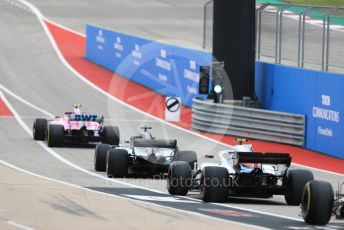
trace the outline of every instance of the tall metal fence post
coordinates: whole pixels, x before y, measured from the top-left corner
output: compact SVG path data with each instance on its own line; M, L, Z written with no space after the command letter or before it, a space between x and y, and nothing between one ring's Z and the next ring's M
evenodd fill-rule
M301 67L301 61L300 63L301 57L301 48L302 40L301 42L302 36L302 16L303 12L299 14L299 20L298 25L299 23L298 30L298 49L297 62L297 66L300 67Z
M301 68L304 68L304 59L305 43L305 30L306 22L306 18L308 14L314 7L309 7L304 11L303 15L302 28L302 40L301 45L302 43L301 54Z
M327 39L327 30L328 30L330 26L327 20L328 20L328 18L332 13L333 12L338 8L336 7L334 7L327 11L323 18L323 32L322 49L322 62L321 67L322 65L322 71L326 71L325 62L326 62L327 46L328 44Z
M203 49L206 49L206 35L207 27L206 29L207 25L206 21L207 19L207 7L211 2L212 4L213 0L210 0L204 4L204 15L203 30Z
M289 4L284 6L279 10L279 44L278 61L278 62L276 63L281 64L282 50L282 31L283 27L282 29L283 23L282 25L283 16L283 12L288 9L290 5Z
M204 5L204 11L203 26L203 46L202 46L204 50L205 48L206 30L206 17L207 15L206 12L207 14L206 9L206 5Z
M257 52L257 60L260 60L261 46L261 25L262 17L262 13L265 8L271 4L269 3L264 3L262 6L257 9L257 30L256 40Z
M206 27L207 23L206 25L207 11L207 6L206 4L208 3L205 3L204 6L204 11L203 26L203 49L205 49L206 43Z
M325 51L326 49L325 58L325 71L328 72L328 68L329 54L329 43L330 37L329 39L330 31L330 16L327 16L327 25L326 40L326 46Z
M325 65L325 71L328 72L329 62L330 43L330 32L331 22L330 20L332 15L337 11L337 7L335 7L331 13L327 16L327 33L326 48Z
M277 63L278 59L278 50L279 44L278 46L279 38L279 18L280 20L279 15L279 10L278 8L276 15L276 27L275 42L275 63Z
M303 68L304 62L304 43L305 25L305 20L306 16L308 13L313 7L307 7L304 11L300 13L299 18L299 26L298 43L298 67Z

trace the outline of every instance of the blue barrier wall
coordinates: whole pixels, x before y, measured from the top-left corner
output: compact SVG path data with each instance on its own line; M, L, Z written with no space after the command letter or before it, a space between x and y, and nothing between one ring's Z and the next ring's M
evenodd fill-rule
M344 124L340 117L344 109L344 76L342 75L320 72L265 63L256 62L256 93L263 108L265 109L306 115L306 141L305 146L310 149L338 157L344 158ZM163 95L181 97L183 104L191 107L192 98L198 96L199 70L200 65L210 65L212 58L211 53L178 47L128 35L93 26L87 25L87 37L86 58L112 71L149 88Z
M210 65L212 58L211 53L196 50L178 47L116 32L94 26L87 25L87 33L86 58L112 71L149 88L165 96L177 96L182 98L182 103L191 107L192 100L195 96L206 97L203 95L198 95L199 81L199 69L201 65Z
M329 154L337 157L344 158L344 123L340 117L344 112L344 75L288 67L279 65L257 62L256 65L256 93L264 109L302 114L306 115L307 124L306 127L306 147L310 149Z

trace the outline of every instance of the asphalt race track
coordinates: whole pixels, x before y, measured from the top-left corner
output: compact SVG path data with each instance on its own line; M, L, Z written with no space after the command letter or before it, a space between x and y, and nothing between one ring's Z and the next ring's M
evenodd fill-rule
M198 153L200 162L204 161L202 155L219 151L228 147L174 127L137 111L118 102L96 90L76 77L61 61L52 46L46 33L34 14L18 1L0 1L0 90L4 95L4 101L12 106L11 111L0 115L0 137L1 143L0 160L33 173L90 189L117 196L201 214L221 219L233 221L271 229L317 229L305 225L299 216L299 208L285 205L284 197L277 196L271 199L253 199L233 198L224 204L208 204L200 202L198 194L191 194L185 198L166 195L166 181L147 178L107 179L105 173L98 173L93 170L94 145L72 146L48 149L44 143L34 142L29 134L34 118L60 114L70 109L72 104L81 103L85 111L104 115L108 124L120 126L122 140L137 134L139 125L147 124L153 127L152 134L166 138L177 138L180 149L194 150ZM202 28L198 23L202 15L202 5L195 0L183 1L152 0L148 1L113 1L107 0L102 2L77 0L69 1L31 1L47 18L83 34L86 23L97 24L134 34L154 38L179 42L186 37L197 38ZM317 179L330 181L334 188L344 179L343 175L312 170ZM344 227L343 222L332 222L327 229L340 229ZM191 38L182 44L195 43ZM1 111L5 108L0 100ZM178 20L184 16L186 20ZM163 34L169 34L164 39Z

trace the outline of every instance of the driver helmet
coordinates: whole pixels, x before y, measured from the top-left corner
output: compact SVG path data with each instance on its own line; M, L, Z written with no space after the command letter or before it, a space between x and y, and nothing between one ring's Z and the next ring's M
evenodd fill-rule
M77 115L81 115L82 114L80 109L78 108L74 108L73 111L74 114Z
M73 107L73 113L76 115L81 115L82 113L80 107L82 106L79 104L75 104L73 105L74 109Z
M243 145L237 145L234 147L234 151L237 152L253 152L253 148L251 144L247 144Z
M238 145L234 147L235 152L253 152L253 148L251 144L246 144L244 145ZM260 168L261 166L261 164L253 163L240 163L242 170L247 171L249 171L256 168Z
M147 132L141 132L141 135L142 139L151 140L152 138L152 137L151 133Z

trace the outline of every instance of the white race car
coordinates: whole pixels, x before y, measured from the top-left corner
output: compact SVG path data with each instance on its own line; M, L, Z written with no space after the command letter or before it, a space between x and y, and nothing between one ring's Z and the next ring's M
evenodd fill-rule
M201 192L203 202L225 202L229 196L268 198L274 195L284 195L287 203L290 205L300 205L304 185L314 178L312 172L305 170L290 170L291 158L289 154L285 153L261 153L253 151L252 145L243 143L247 139L236 139L240 144L235 146L230 150L219 151L219 162L213 163L203 163L196 170L192 170L188 163L180 161L172 163L169 168L168 175L168 190L171 195L186 195L189 190L197 190ZM206 155L206 158L214 158L214 156Z

